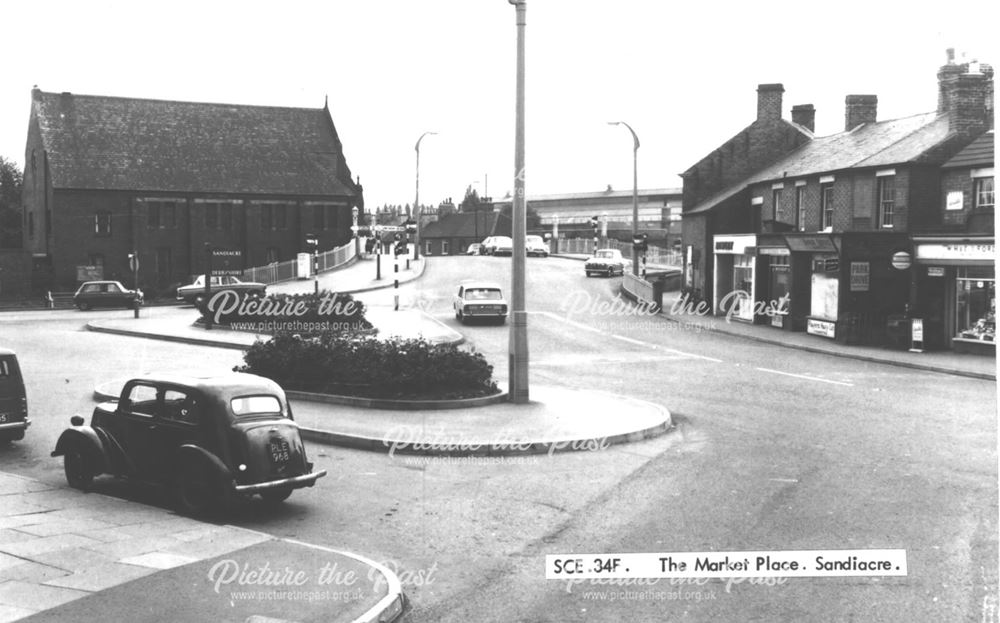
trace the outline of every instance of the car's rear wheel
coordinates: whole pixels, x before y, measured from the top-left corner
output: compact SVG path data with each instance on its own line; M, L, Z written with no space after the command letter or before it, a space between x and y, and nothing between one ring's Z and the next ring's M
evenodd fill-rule
M205 301L205 297L202 293L193 297L193 305L198 308L201 308Z
M80 490L85 490L89 489L95 475L87 463L86 458L81 450L77 448L71 448L64 454L64 470L67 481L70 487Z
M286 500L292 493L292 488L280 488L278 489L273 489L262 491L260 494L264 502L268 504L278 504Z
M225 506L226 498L225 493L219 486L210 471L201 466L195 465L182 465L177 471L177 475L174 484L174 492L179 509L184 513L191 516L202 516Z
M91 307L89 303L85 301L78 301L76 304L77 308L82 311L86 311L90 309L90 307Z

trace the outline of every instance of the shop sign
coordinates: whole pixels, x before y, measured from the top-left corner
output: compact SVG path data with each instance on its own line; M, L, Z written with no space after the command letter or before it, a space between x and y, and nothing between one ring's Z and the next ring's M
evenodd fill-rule
M993 261L995 257L995 244L991 242L978 244L969 243L941 244L919 244L916 250L917 258L923 260L982 260Z
M835 323L816 319L807 319L807 333L824 337L831 338L835 338Z
M947 194L946 199L946 210L961 210L964 206L964 193L961 191L952 191Z
M762 255L771 256L790 256L790 249L783 247L765 247L763 248L758 248L758 254Z
M891 262L893 267L900 270L904 270L910 268L912 261L911 255L906 252L898 252L893 254Z
M782 328L783 326L783 320L785 316L784 314L775 314L770 317L771 319L771 325L775 327Z
M714 252L724 254L755 254L756 236L750 235L748 236L716 236L714 239Z
M944 277L945 273L945 269L942 267L927 267L927 277Z
M815 258L813 261L813 272L835 272L839 271L839 258Z
M832 240L826 236L786 236L786 241L789 247L793 251L822 252L836 252L837 250Z
M855 292L865 292L869 291L870 285L870 262L851 262L850 279L850 291Z
M77 271L77 281L83 282L87 281L102 280L104 279L104 275L103 266L89 265L79 265L76 267Z
M910 352L923 352L924 340L923 319L917 318L913 318L911 321L911 345Z

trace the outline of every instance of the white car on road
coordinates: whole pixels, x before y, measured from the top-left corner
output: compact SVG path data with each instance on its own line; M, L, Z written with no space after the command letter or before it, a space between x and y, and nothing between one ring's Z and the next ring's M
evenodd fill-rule
M506 321L508 306L500 286L494 282L476 281L469 281L461 283L453 300L453 306L456 319L463 323L472 318L492 319L497 320L502 324Z

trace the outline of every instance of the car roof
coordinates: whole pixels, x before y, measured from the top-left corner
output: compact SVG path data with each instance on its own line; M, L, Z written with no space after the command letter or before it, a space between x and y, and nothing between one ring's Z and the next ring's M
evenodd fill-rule
M460 285L467 289L470 288L476 288L495 289L502 290L501 286L495 282L471 280L467 281L463 281Z
M94 281L88 281L83 283L82 285L97 284L117 284L121 285L119 281L115 280L96 280Z
M267 378L252 374L236 372L216 373L201 375L197 374L163 373L150 373L133 377L131 381L143 381L157 383L173 384L197 389L205 393L227 398L264 393L276 394L280 396L284 395L282 388L275 382Z
M6 348L0 347L0 355L16 355L16 353L12 350Z

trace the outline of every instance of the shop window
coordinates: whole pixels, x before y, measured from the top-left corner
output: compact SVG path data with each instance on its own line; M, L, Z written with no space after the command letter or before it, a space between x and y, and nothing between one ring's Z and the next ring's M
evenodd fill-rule
M832 184L824 184L821 188L821 230L826 231L831 231L833 224L833 212L834 208L833 201L833 191L834 189Z
M97 213L94 218L95 235L100 236L110 236L112 232L111 227L111 212L102 211Z
M895 198L895 180L894 176L886 176L878 178L877 192L878 202L878 212L877 219L878 227L882 229L888 229L893 227L894 206Z
M991 342L995 342L995 270L990 267L959 267L957 273L957 338Z
M975 207L978 209L994 209L994 177L975 178Z

